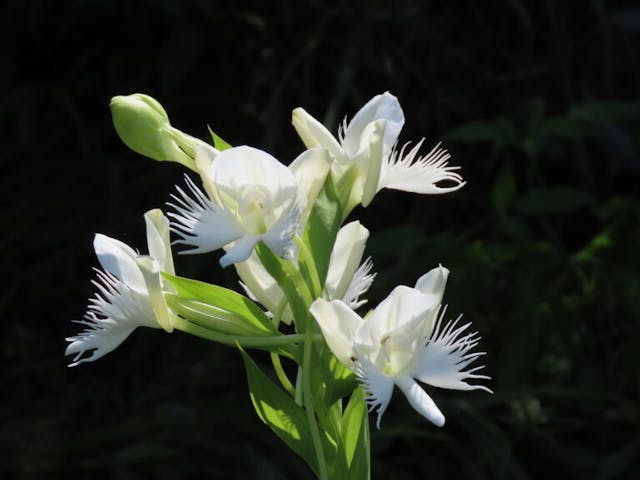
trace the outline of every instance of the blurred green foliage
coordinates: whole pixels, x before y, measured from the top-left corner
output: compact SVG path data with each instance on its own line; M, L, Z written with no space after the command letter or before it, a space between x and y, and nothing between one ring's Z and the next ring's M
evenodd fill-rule
M63 339L78 329L68 320L80 317L91 292L92 234L99 231L138 247L144 244L142 212L163 204L184 173L178 165L157 164L127 151L112 129L107 103L112 95L145 92L161 100L176 127L206 139L208 125L231 143L264 147L286 163L303 149L290 124L290 110L299 105L332 126L375 94L388 90L398 96L408 119L400 141L443 139L468 183L459 193L429 197L384 191L368 209L355 212L373 232L368 249L380 274L368 299L375 305L397 282L409 284L440 261L453 271L445 298L452 316L462 311L480 332L495 396L429 390L447 417L447 426L439 431L415 414L399 394L372 439L374 478L563 478L633 479L640 474L640 376L636 361L640 346L640 155L640 9L622 2L479 2L360 1L354 2L249 2L81 0L54 3L35 0L10 4L4 8L0 116L3 139L0 195L4 278L0 306L5 327L1 344L0 471L1 478L308 478L306 467L280 444L253 414L239 352L178 334L139 330L116 351L94 364L66 370ZM177 259L178 273L236 288L233 272L218 269L216 255Z

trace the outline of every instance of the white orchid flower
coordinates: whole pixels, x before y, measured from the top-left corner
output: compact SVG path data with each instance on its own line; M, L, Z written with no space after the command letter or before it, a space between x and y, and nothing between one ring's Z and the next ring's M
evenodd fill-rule
M426 155L420 156L419 151L424 139L420 141L405 154L408 144L398 151L395 146L404 122L404 115L397 98L388 92L374 97L357 112L347 126L346 118L338 129L338 140L318 121L301 108L296 108L292 114L292 123L305 145L309 148L321 147L327 149L335 159L332 170L339 177L352 165L358 165L361 171L359 188L363 206L367 206L379 190L387 188L425 194L436 194L454 191L462 187L465 183L460 175L454 171L460 167L448 166L449 154L438 145ZM437 184L444 181L452 182L452 186L444 187Z
M139 326L164 329L168 332L173 332L172 315L165 302L162 291L171 289L162 277L161 272L174 273L174 269L169 240L169 222L159 209L147 211L144 216L145 220L149 255L145 256L139 254L122 242L101 234L95 235L94 248L99 262L104 270L96 269L97 277L93 282L98 291L91 300L83 320L76 321L86 327L80 334L65 339L70 343L67 347L65 355L75 355L70 366L75 366L84 362L95 361L115 349Z
M169 204L177 211L168 214L172 219L171 229L181 237L174 243L193 246L193 248L179 253L204 253L226 247L227 253L221 257L220 263L223 267L246 260L251 254L256 244L262 241L276 254L285 258L295 258L295 246L293 239L303 220L308 205L312 204L321 188L329 169L328 154L322 149L309 150L297 158L290 167L286 167L266 152L247 146L240 146L221 151L208 147L196 150L196 162L207 194L203 193L187 176L188 193L178 187L178 195L172 195L174 203Z
M464 370L484 352L468 353L478 344L479 338L477 332L467 333L470 323L458 327L459 318L442 326L445 309L439 310L449 271L441 266L420 277L414 288L399 286L363 320L342 301L319 299L313 303L310 310L317 321L330 348L339 360L357 373L368 393L367 401L372 409L377 409L377 428L391 398L394 385L399 387L415 410L437 426L444 426L445 417L430 397L415 380L442 388L462 390L474 390L479 389L491 392L486 386L468 384L467 379L490 379L486 375L475 374L482 366Z
M345 302L350 308L355 309L367 302L360 298L369 288L375 277L375 273L371 273L372 263L370 259L362 261L366 241L370 232L356 220L340 228L330 258L324 293L325 299L339 299ZM238 263L235 266L247 294L253 299L260 302L269 312L276 313L284 299L284 294L276 282L263 267L256 255L252 254L246 261ZM282 311L281 320L288 324L293 320L291 309L287 307Z

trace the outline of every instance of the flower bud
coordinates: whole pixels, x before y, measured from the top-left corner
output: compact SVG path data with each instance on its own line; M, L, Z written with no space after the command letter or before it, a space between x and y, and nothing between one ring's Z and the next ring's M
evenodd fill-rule
M171 126L166 112L160 103L148 95L140 94L133 94L126 96L116 96L111 99L110 106L114 126L119 136L124 143L135 152L158 161L174 161L182 164L192 169L196 169L192 154L196 144L201 141L187 135Z

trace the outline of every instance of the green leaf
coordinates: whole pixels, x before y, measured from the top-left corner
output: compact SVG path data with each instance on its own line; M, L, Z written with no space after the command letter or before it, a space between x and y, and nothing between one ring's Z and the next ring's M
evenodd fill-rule
M209 132L212 138L214 144L214 148L218 149L216 150L223 151L232 148L232 145L231 145L220 137L209 127L211 126L207 126Z
M260 332L271 334L277 333L276 329L269 318L264 313L252 300L234 291L218 286L207 283L167 274L163 274L175 288L177 296L184 300L191 300L196 302L201 305L209 305L219 310L221 309L235 314L243 318ZM192 301L191 307L195 306Z
M517 202L517 207L523 214L533 216L541 216L553 214L562 214L580 209L595 203L593 197L586 192L572 188L566 187L551 187L528 190Z
M614 246L613 238L609 229L606 229L593 237L587 245L575 254L575 257L578 261L585 262L593 261L600 254L602 250L609 249Z
M303 235L303 240L309 247L311 255L315 260L316 268L321 285L324 285L328 271L330 257L335 241L336 237L342 221L342 210L340 206L340 200L331 175L328 175L323 188L318 196L310 213Z
M370 450L369 427L366 402L361 388L357 388L353 392L344 413L342 423L342 436L338 452L338 463L337 468L344 470L336 477L340 478L367 479L370 477Z
M247 374L251 399L255 410L261 420L270 427L275 434L282 440L297 454L302 457L317 475L318 467L314 448L311 439L311 432L306 412L288 395L264 374L247 353L241 350Z

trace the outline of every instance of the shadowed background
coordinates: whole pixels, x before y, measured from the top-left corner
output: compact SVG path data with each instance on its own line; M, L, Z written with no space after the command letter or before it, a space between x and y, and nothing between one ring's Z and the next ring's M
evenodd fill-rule
M232 349L180 334L139 328L120 348L97 362L68 370L64 338L79 331L69 320L81 318L92 289L92 236L98 231L145 250L143 212L163 205L185 172L179 165L154 162L132 153L119 141L110 122L109 97L137 92L151 94L164 105L175 127L207 140L207 123L228 142L264 148L286 164L304 149L290 124L290 110L300 105L335 131L344 114L352 115L371 97L388 89L399 98L407 118L400 142L427 137L425 152L442 139L468 183L460 192L443 196L422 196L383 190L367 209L354 212L373 233L367 248L379 275L368 297L374 306L398 283L413 284L420 275L440 262L453 271L445 297L451 316L462 312L483 335L482 347L494 395L427 389L447 416L447 427L439 430L414 412L398 391L372 441L373 478L549 478L636 478L640 469L639 353L640 349L640 204L637 185L640 179L640 9L631 2L471 1L454 2L273 2L141 1L80 0L73 2L17 1L3 9L0 125L2 133L0 206L3 283L0 300L3 328L1 345L0 468L1 478L308 478L306 467L258 420L251 406L239 354ZM236 288L235 272L217 267L218 254L176 258L178 273Z

